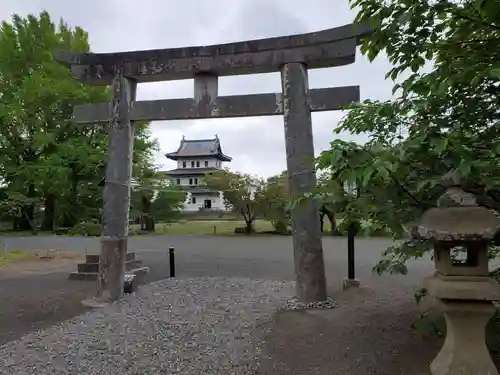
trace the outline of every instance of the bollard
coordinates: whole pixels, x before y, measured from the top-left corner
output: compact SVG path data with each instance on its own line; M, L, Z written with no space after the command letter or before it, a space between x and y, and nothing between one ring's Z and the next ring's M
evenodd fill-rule
M348 275L347 279L344 279L342 283L342 289L345 290L352 287L357 287L360 285L358 280L355 277L355 237L358 231L358 222L354 222L349 224L348 229L347 239L348 271Z
M170 278L175 277L175 258L174 247L170 247L169 250L169 262Z
M354 224L350 224L348 228L347 240L348 260L348 279L350 280L354 280L355 278L355 241L356 229Z
M125 274L124 277L124 294L130 294L135 292L137 288L137 284L135 279L137 275L133 274Z

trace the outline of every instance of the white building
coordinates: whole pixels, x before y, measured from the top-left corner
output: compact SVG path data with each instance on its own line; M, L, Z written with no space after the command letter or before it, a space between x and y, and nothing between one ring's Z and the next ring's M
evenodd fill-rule
M203 177L206 173L211 174L215 171L223 169L222 162L229 162L233 159L222 152L219 138L216 135L214 139L196 140L186 140L184 136L177 151L164 155L169 159L177 161L177 168L164 172L171 180L173 185L181 186L188 194L184 206L184 211L193 212L203 210L210 211L226 210L222 192L214 191L202 186Z

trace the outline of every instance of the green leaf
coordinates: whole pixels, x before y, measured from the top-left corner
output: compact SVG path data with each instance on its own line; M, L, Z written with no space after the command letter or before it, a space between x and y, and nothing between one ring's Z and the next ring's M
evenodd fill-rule
M439 155L441 155L446 149L448 145L449 139L446 137L436 137L431 139L431 143L433 147L435 152Z
M490 70L489 72L492 77L497 79L500 80L500 67L496 67L491 69Z
M389 180L390 176L390 173L388 169L384 167L383 167L379 169L379 174L385 181Z
M368 170L365 170L363 175L362 182L362 187L366 187L370 182L371 181L372 173L373 173L371 169L366 169Z

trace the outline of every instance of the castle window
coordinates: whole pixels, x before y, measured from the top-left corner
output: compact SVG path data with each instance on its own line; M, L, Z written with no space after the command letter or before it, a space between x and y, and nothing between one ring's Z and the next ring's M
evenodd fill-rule
M180 185L181 182L179 178L178 177L176 181L177 185Z
M189 185L192 185L193 183L193 181L191 177L189 180Z
M186 163L185 160L182 164L183 168L186 168Z
M192 204L196 204L196 197L192 197Z
M200 161L196 161L196 167L199 168L200 166Z
M191 168L194 168L195 166L195 162L193 161L191 161Z
M194 181L195 185L198 185L198 178L195 178Z
M208 167L209 163L210 162L206 161L204 163L205 167Z

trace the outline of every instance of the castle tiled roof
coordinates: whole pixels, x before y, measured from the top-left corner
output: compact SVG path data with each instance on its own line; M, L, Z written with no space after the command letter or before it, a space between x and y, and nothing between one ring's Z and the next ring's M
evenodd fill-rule
M177 168L175 169L166 171L162 171L164 174L172 176L176 175L180 176L183 175L187 176L192 175L204 175L208 173L213 172L219 171L219 169L215 168Z
M219 138L215 137L214 139L191 140L187 140L183 138L177 151L171 153L167 153L165 156L172 160L186 159L191 158L210 157L214 157L222 161L230 161L233 159L222 152Z

